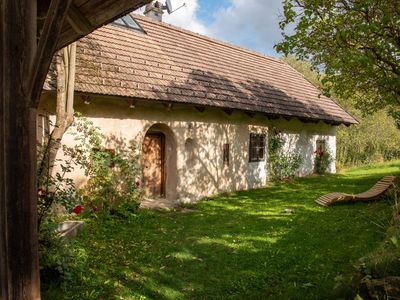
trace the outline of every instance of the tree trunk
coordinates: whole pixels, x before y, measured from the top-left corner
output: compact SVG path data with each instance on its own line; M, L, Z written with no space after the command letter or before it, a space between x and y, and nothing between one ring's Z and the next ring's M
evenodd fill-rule
M57 75L57 92L56 115L56 120L54 128L49 136L39 169L39 179L48 178L51 174L53 170L55 160L58 152L61 146L61 140L64 134L74 121L74 112L73 108L74 98L75 76L76 46L76 42L55 53L55 59L56 57L55 63ZM39 184L46 184L46 182L42 182Z

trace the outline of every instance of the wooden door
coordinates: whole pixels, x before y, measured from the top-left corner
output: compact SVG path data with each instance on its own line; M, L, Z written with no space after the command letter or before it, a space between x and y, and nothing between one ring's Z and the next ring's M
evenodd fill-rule
M159 197L164 195L164 176L164 141L165 139L163 134L159 133L155 134L147 134L144 139L142 151L143 179L143 191L145 196L150 197Z

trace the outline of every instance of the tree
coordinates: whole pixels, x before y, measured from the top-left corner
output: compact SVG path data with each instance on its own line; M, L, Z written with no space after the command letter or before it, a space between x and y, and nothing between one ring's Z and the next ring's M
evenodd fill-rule
M341 126L337 128L337 145L336 154L337 166L344 165L357 165L385 160L398 159L400 156L400 150L398 146L400 143L400 132L396 127L393 118L387 115L386 110L380 110L368 116L363 116L360 110L356 109L352 98L343 99L334 94L330 96L355 117L356 117L360 124L356 126L345 127ZM287 56L282 59L295 69L314 85L323 89L323 84L320 77L316 72L311 70L310 62L297 60L292 56Z
M316 71L323 71L324 75L323 79L325 90L328 94L333 91L342 98L353 98L357 106L365 113L373 112L385 107L394 116L400 121L400 2L396 0L328 0L324 1L316 0L284 0L284 19L280 22L280 26L283 31L283 41L275 46L276 50L286 55L291 54L302 60L309 60ZM293 33L284 33L294 25Z
M38 174L39 174L39 179L44 178L49 178L48 174L51 174L56 156L60 147L62 138L67 129L70 127L74 119L74 111L73 107L74 101L75 74L76 54L76 42L58 51L55 56L55 65L57 76L57 92L56 115L56 119L53 130L49 135L46 147L40 159ZM40 181L39 185L43 183Z

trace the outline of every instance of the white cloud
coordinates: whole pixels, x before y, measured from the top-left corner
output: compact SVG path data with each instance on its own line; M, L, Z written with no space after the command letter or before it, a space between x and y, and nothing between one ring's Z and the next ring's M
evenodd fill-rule
M226 8L219 9L214 15L214 21L210 28L210 34L215 37L248 48L263 52L270 55L276 55L272 45L280 41L281 37L279 26L279 17L281 10L282 4L280 0L259 1L260 0L231 0L231 4Z
M173 9L180 7L183 3L187 4L170 15L165 11L163 17L163 22L169 23L195 32L209 36L246 48L258 51L268 55L277 56L277 54L272 46L281 40L281 32L279 28L279 20L282 9L282 0L270 0L266 1L254 0L229 0L227 5L212 13L211 23L207 24L198 17L199 3L202 0L172 0ZM142 8L141 13L144 13Z
M199 20L197 16L198 4L198 0L171 0L173 10L178 9L169 15L166 10L164 11L163 18L163 22L171 24L191 31L205 35L208 35L208 31L205 25ZM143 14L144 10L144 7L136 11L136 13ZM161 1L159 2L163 3L166 1ZM184 3L185 3L185 6L181 7Z
M198 9L198 0L176 0L172 1L173 9L180 8L174 12L170 16L166 11L163 16L163 21L194 32L202 34L207 35L208 33L206 26L198 19L196 13ZM185 3L187 4L184 7L178 8Z

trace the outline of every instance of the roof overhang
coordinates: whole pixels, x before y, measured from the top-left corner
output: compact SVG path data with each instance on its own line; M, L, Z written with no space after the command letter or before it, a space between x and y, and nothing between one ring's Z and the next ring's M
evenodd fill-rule
M70 3L68 10L61 28L60 34L57 43L56 49L60 49L65 46L88 34L97 28L118 18L152 1L150 0L68 0L62 0ZM38 32L42 32L49 9L54 1L48 0L38 1Z
M45 78L55 51L64 47L82 37L90 33L99 27L116 19L152 1L150 0L42 0L37 2L37 36L38 44L33 65L34 66L32 74L28 84L28 90L30 91L31 107L37 107Z

